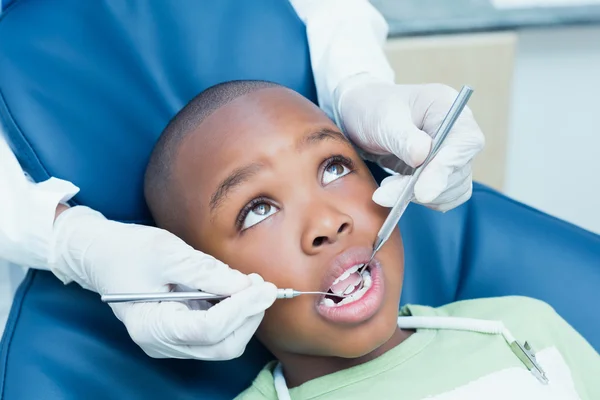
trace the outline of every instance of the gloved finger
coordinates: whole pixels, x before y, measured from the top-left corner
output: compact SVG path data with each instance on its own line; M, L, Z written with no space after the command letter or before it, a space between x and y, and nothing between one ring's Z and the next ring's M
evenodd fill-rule
M421 110L422 120L416 123L427 133L433 137L435 135L455 100L458 94L456 90L446 85L434 84L423 85L417 93L418 97L414 100L413 110ZM455 122L449 137L457 137L465 144L469 142L479 149L483 148L485 139L483 134L473 115L472 111L469 106L466 106L461 113Z
M415 197L422 203L430 203L436 198L445 190L449 183L448 179L453 172L467 165L480 150L477 145L469 141L465 141L459 136L452 136L452 131L437 154L425 168L415 186Z
M457 181L454 185L450 187L431 203L423 204L429 208L444 212L456 207L468 200L468 197L464 198L465 194L472 190L472 177L469 175L461 181ZM458 203L457 199L463 199Z
M243 354L247 345L252 338L259 326L264 316L264 312L247 318L242 325L223 340L213 345L203 346L185 346L184 351L196 359L218 361L235 359Z
M167 302L156 304L151 311L143 310L137 315L135 309L130 310L124 323L141 329L130 331L130 335L138 344L155 341L177 345L209 345L218 343L224 339L242 326L247 318L263 313L276 299L277 291L274 285L266 282L254 283L248 288L220 302L206 311L189 310L183 303ZM143 307L147 304L138 304Z
M472 190L472 179L470 165L468 165L450 176L451 182L444 192L430 203L422 203L415 199L416 203L427 206L428 208L444 212L454 208L460 205L470 198L464 194ZM373 200L378 204L385 207L392 207L397 200L401 192L407 184L409 177L398 175L386 178L379 189L373 194Z
M454 200L450 201L451 202L444 203L437 205L427 206L438 211L445 212L453 209L459 206L469 200L472 195L473 188L472 181L468 181L467 191L465 192Z
M163 275L163 282L171 284L180 284L211 293L226 295L237 293L247 288L251 285L251 279L246 275L236 270L232 269L227 265L211 256L190 248L190 252L187 256L182 258L168 266L162 271Z
M215 344L209 345L180 345L169 343L165 343L160 346L152 345L141 347L148 356L155 358L169 358L192 359L216 361L230 360L238 357L242 355L246 347L261 323L264 313L261 313L248 318L237 330L223 340Z
M206 326L204 338L199 338L201 343L208 343L213 344L221 341L242 326L248 318L262 313L273 304L277 296L277 289L273 284L263 281L257 274L252 274L251 276L253 283L251 287L219 303L207 311L202 324Z
M380 186L374 193L372 197L373 201L383 207L393 207L402 192L410 181L411 176L403 175L393 175L388 177L387 177L382 181Z
M471 165L469 164L453 172L449 177L447 188L437 197L429 204L438 204L451 201L460 196L466 191L472 180L472 174Z
M430 201L426 202L422 202L420 197L421 193L417 191L416 184L415 187L415 202L422 204L429 205L439 204L451 201L460 196L467 190L468 185L472 179L471 165L468 164L453 172L448 176L448 180L443 190L437 197ZM420 176L419 180L422 180L423 175Z
M380 144L383 148L393 154L410 167L415 168L423 163L430 151L432 139L428 134L411 124L407 126L405 119L401 119L396 122L394 116L397 114L391 114L380 127L381 135L379 136ZM391 168L398 172L395 168Z

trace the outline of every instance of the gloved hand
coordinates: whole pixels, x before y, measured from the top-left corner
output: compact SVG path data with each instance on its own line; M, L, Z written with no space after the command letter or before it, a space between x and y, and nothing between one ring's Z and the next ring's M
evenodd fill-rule
M383 206L392 207L408 182L409 174L425 160L431 148L431 140L458 94L453 88L438 84L416 85L398 85L385 81L375 79L366 74L359 74L346 79L334 91L334 111L345 134L362 152L364 158L399 173L383 180L381 187L373 194L373 200ZM447 211L465 202L472 194L471 160L484 147L484 137L470 110L467 106L456 122L437 155L424 170L417 182L414 191L416 202L441 211Z
M53 238L53 254L50 260L51 270L65 283L74 280L83 287L100 293L167 292L176 284L213 293L233 295L205 311L189 309L185 304L176 302L146 303L111 303L114 313L125 325L132 339L150 356L156 358L192 358L206 360L226 360L240 356L263 318L264 312L276 300L276 287L256 275L246 276L210 256L197 251L167 231L152 227L114 222L106 219L99 213L83 206L78 206L65 211L56 219Z

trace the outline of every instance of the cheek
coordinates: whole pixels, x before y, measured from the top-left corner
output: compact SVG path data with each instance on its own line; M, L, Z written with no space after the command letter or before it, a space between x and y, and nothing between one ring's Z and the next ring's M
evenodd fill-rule
M257 332L257 336L261 342L267 346L272 353L277 356L282 352L291 353L310 354L315 347L314 332L321 330L317 326L320 322L317 318L314 309L314 298L301 296L293 299L279 300L265 312L264 318Z
M303 291L316 290L315 286L320 282L320 276L311 275L310 260L301 252L297 230L298 221L290 221L274 216L251 228L234 240L212 239L209 253L234 268L245 274L256 273L279 288L292 288ZM315 297L302 296L293 299L277 300L267 311L256 335L276 356L280 351L297 352L306 352L310 349L313 325L310 321L315 321L316 317L314 306Z
M380 206L372 200L372 196L377 187L375 182L370 175L366 176L358 173L353 176L349 176L347 182L340 182L339 188L334 189L338 190L343 203L343 208L352 218L357 231L373 235L373 240L389 212L389 208L385 208Z
M274 218L270 218L248 229L241 234L216 234L206 231L202 238L203 246L196 248L209 254L235 269L245 274L256 273L262 276L266 280L275 284L279 287L283 273L281 266L285 264L285 255L289 248L285 236L274 234L281 227L273 226Z
M383 267L386 289L386 306L393 306L397 312L403 285L404 267L404 254L402 241L399 229L396 229L390 238L378 253L377 256Z
M223 254L226 260L223 260L232 267L246 274L257 273L266 280L274 284L279 288L293 287L296 277L302 277L302 258L299 252L298 240L288 233L282 235L282 227L276 226L279 221L265 221L260 226L256 226L247 231L242 239L233 241L228 247Z

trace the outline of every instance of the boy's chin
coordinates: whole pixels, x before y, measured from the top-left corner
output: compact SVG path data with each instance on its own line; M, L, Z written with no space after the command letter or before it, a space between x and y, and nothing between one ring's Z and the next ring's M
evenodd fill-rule
M341 340L332 346L335 354L331 354L331 356L348 359L357 359L363 357L368 357L372 354L375 358L392 347L395 347L395 343L389 344L395 334L399 329L397 325L397 316L383 324L378 324L377 329L372 328L365 334L348 332L345 340Z

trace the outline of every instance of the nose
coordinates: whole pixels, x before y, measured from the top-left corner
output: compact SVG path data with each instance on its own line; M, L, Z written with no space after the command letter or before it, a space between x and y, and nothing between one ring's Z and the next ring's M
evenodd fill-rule
M315 254L338 242L344 237L349 235L353 229L353 219L347 214L343 212L334 206L330 205L319 204L316 212L307 213L305 229L302 240L302 245L303 249L306 254Z

